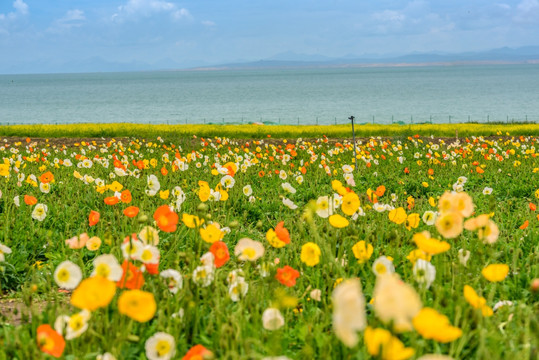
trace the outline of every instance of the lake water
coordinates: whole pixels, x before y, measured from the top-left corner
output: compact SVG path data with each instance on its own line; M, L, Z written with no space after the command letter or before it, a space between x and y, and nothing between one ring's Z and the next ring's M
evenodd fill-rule
M442 123L475 121L479 122L517 120L539 121L539 64L531 65L439 66L433 67L393 67L200 71L181 71L69 74L19 75L0 75L0 123L49 124L110 122L159 123L228 123L269 122L287 124L321 124L346 123L349 116L354 115L359 123L424 122Z

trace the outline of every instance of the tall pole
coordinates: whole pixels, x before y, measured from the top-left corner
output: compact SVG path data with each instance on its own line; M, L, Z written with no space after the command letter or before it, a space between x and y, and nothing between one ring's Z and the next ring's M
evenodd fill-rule
M351 120L352 126L353 139L353 143L354 159L355 169L357 172L357 161L356 144L355 136L354 121L355 117L350 115L349 120Z

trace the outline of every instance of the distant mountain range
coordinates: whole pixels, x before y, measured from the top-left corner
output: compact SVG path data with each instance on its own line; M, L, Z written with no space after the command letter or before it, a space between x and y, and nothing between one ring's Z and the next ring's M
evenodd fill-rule
M0 74L43 73L119 72L134 71L177 70L215 70L238 69L286 68L319 67L349 67L447 65L466 64L519 64L534 63L539 64L539 46L525 46L527 47L511 48L507 47L478 52L448 53L435 52L423 53L414 53L403 55L387 55L365 54L360 56L351 54L340 57L332 57L316 54L300 54L293 52L284 52L265 59L256 61L242 60L232 63L220 64L210 64L200 61L179 62L169 58L150 63L137 61L127 62L119 62L109 61L99 57L95 57L59 63L40 59L35 61L29 60L10 66L3 64L0 58Z
M379 66L406 66L474 64L520 64L533 63L539 64L539 46L525 46L527 47L512 48L506 47L478 52L448 53L413 53L405 55L395 56L368 55L360 56L348 55L338 58L332 58L317 54L311 55L288 52L278 54L269 58L256 61L224 64L207 67L199 67L194 69L238 69L261 68L290 68L313 67L356 67Z

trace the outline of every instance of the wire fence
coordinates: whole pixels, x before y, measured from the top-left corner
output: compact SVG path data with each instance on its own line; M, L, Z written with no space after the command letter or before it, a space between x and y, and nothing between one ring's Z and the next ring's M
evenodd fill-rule
M222 117L194 118L182 117L177 114L172 114L169 118L157 120L153 119L118 119L117 123L128 123L158 125L198 125L202 124L225 125L259 124L270 125L342 125L351 123L347 117L335 117L331 118L326 116L304 117ZM488 114L483 116L438 114L434 114L423 116L399 114L400 115L363 115L355 116L355 123L359 125L368 124L388 125L392 124L403 125L426 124L451 124L464 123L497 124L526 123L535 124L539 123L539 115L523 115L517 116L507 115L501 116ZM49 125L111 123L97 120L93 121L41 122L29 121L27 122L23 121L17 122L0 120L0 126L21 125Z

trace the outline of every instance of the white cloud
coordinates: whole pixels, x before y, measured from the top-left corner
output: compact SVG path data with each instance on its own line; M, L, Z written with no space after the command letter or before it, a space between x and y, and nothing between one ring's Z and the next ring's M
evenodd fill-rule
M539 0L522 0L517 6L516 10L516 14L514 18L515 21L521 23L539 23Z
M9 29L12 24L20 17L28 14L28 10L29 8L27 4L22 0L15 0L13 3L13 7L15 11L10 12L6 14L0 13L0 34L9 34Z
M118 12L112 15L112 19L120 22L126 19L131 19L141 17L148 17L159 14L169 14L173 19L178 20L186 18L191 18L191 15L187 9L178 7L175 3L159 0L128 0L126 4L118 7Z
M212 21L206 20L205 20L201 22L202 25L210 27L216 26L216 23Z
M25 15L28 13L28 5L22 0L15 0L13 4L13 6L20 14Z
M385 11L375 13L372 15L373 19L384 22L397 23L401 23L406 19L405 15L397 11L389 10L383 10Z
M58 21L65 22L80 21L85 20L84 12L83 11L78 9L73 9L75 10L69 10L64 17Z
M83 21L86 20L85 16L83 11L78 9L74 9L72 10L68 10L64 16L54 21L51 26L46 30L53 33L59 33L72 28L82 26Z

